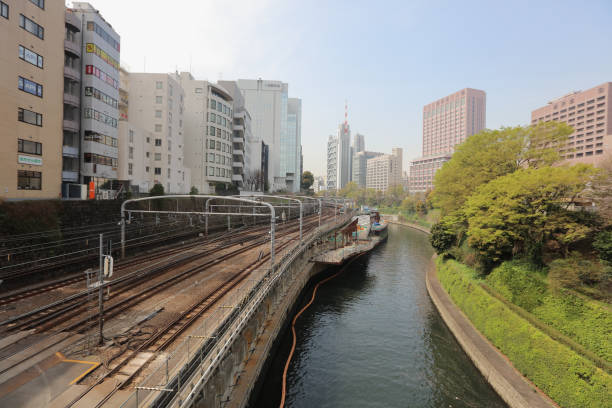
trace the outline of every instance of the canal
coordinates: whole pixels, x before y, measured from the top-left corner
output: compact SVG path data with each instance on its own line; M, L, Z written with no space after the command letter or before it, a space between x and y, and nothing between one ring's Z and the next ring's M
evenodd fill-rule
M437 408L482 407L493 408L506 406L473 365L445 325L428 296L423 276L433 252L426 235L413 229L392 225L389 232L389 240L370 254L353 262L343 274L321 286L314 304L299 318L296 328L298 336L296 350L287 377L287 407L426 407ZM292 343L291 331L287 330L273 359L256 403L256 407L279 407L282 371ZM311 285L305 297L311 298Z

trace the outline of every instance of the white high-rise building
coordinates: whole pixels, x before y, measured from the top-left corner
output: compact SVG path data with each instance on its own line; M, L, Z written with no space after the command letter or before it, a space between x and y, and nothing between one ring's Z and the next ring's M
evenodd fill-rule
M202 80L196 80L189 72L181 72L177 77L185 92L185 164L191 171L191 181L201 194L211 194L215 192L216 184L221 183L228 185L232 183L234 162L233 157L233 136L234 122L233 99L230 93L221 86Z
M285 174L281 174L280 157L281 140L286 139L287 126L288 84L280 81L270 80L261 80L239 79L237 83L244 97L246 107L252 118L252 130L254 138L259 142L264 142L269 148L268 167L268 183L272 191L286 188ZM262 151L255 151L254 156L260 156ZM257 171L257 167L251 170Z
M253 151L259 151L261 143L256 143L252 134L250 114L246 108L243 95L235 81L218 81L218 84L228 91L231 95L233 100L233 152L233 168L232 181L238 188L253 191L253 181L254 173L251 169L255 167L261 162L260 157L253 157ZM257 162L252 165L252 161Z

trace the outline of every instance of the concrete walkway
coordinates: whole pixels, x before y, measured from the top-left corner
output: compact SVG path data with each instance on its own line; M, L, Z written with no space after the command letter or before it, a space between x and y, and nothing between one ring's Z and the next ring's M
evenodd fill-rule
M509 406L513 408L542 408L559 407L555 403L518 372L507 358L484 337L480 333L454 303L438 281L435 264L433 257L426 275L426 286L431 298L443 319L464 350L490 384Z

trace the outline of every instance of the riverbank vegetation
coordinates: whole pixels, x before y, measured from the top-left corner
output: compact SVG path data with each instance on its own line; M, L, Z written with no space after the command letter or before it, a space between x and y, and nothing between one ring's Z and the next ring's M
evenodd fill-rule
M550 122L534 126L486 130L469 138L459 146L451 159L436 174L430 202L441 211L440 221L432 226L430 241L444 263L439 264L440 278L445 288L478 329L509 357L515 366L562 406L600 406L603 401L610 401L612 348L610 340L612 288L612 158L608 158L598 169L584 164L562 165L559 150L573 130L565 124Z
M572 166L560 165L559 147L573 130L565 124L550 122L535 126L510 128L492 131L486 130L469 138L458 147L452 158L437 172L431 200L441 210L442 216L439 222L432 227L432 244L438 253L459 260L486 275L505 261L521 259L533 266L533 270L541 271L555 290L569 289L609 302L612 289L612 219L606 211L610 211L612 168L608 163L601 168L578 164Z
M507 278L521 282L520 278L501 270L497 277L493 272L486 279L472 268L451 259L444 260L440 257L437 265L439 281L455 302L480 332L485 336L505 355L510 359L516 368L562 407L602 407L612 401L612 376L594 362L539 327L523 317L502 300L494 296L485 289L487 284L494 286L512 298L513 285L507 283ZM519 303L533 306L533 297L541 297L542 289L539 283L532 283L527 294L518 291ZM553 303L552 307L543 306L540 315L549 315L548 308L554 311L550 316L554 319L559 309ZM568 310L573 309L577 317L589 308L577 307L569 302ZM594 311L584 324L584 334L588 334L586 327L598 317ZM602 330L592 337L595 341L604 340L603 344L610 343L601 338L597 339Z

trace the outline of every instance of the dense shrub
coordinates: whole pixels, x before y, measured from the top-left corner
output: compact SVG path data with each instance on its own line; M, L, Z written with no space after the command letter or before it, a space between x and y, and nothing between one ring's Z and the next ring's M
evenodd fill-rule
M602 231L596 235L593 243L593 247L598 251L600 259L601 259L607 262L612 263L612 231Z
M541 305L542 299L547 291L546 285L539 277L539 271L526 262L514 261L510 262L506 262L493 270L490 275L486 278L487 284L501 294L504 298L528 311L532 311L536 307Z
M438 272L441 283L453 300L463 311L477 328L482 333L511 360L514 366L562 407L598 408L609 405L612 400L612 377L591 362L567 347L551 338L516 314L500 301L487 293L474 278L474 270L451 260L444 263L438 260Z
M604 267L600 262L586 259L579 253L573 252L569 257L552 261L549 266L549 272L548 274L550 283L553 290L557 290L561 288L576 288L584 284L589 285L593 285L602 281L604 277Z

